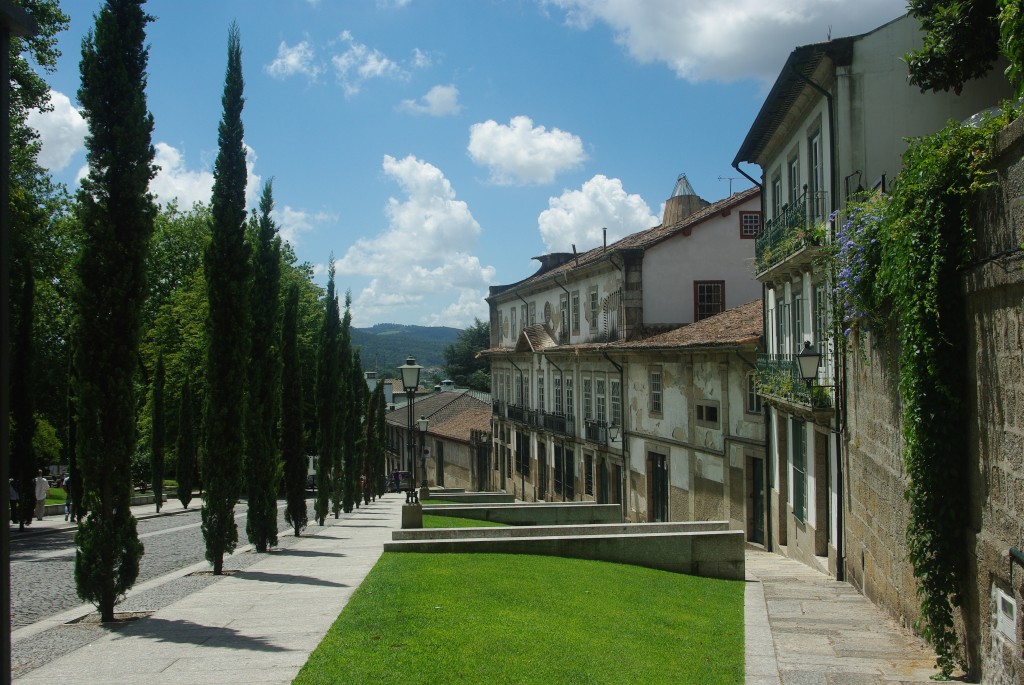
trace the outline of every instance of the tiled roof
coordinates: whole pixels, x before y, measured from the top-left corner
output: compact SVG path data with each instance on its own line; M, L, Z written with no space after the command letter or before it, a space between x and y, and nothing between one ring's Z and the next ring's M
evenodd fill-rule
M763 334L762 300L758 299L697 322L665 332L638 339L610 344L609 348L620 350L635 349L651 349L731 346L754 342L760 339Z
M537 273L511 286L500 286L492 289L492 294L498 294L553 278L559 274L587 267L600 261L615 251L626 250L642 250L681 233L687 235L702 223L747 201L759 194L759 188L753 187L709 205L689 215L679 222L667 225L663 224L631 234L605 247L596 248L580 254L557 266L546 270L544 264Z
M470 439L471 431L476 430L490 432L492 409L490 405L465 408L447 418L442 418L436 426L432 421L429 427L428 434L438 437L468 443Z
M522 352L528 351L539 352L558 345L544 324L534 324L526 327L522 332L516 346L516 350Z
M433 434L435 425L440 425L465 411L480 408L485 408L489 414L491 406L489 401L481 399L478 394L462 390L458 391L440 392L417 398L413 408L414 416L414 421L423 415L429 420L428 433ZM406 428L408 419L407 407L403 406L387 413L385 419L387 423Z

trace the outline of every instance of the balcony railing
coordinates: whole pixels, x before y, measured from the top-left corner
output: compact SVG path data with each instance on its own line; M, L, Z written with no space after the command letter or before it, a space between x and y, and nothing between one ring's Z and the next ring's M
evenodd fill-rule
M823 382L815 381L811 386L801 377L798 364L793 354L757 354L757 378L756 382L758 394L768 398L774 398L816 409L831 409L834 405L834 387L825 367L819 367L819 379Z
M525 409L525 417L527 425L534 427L541 427L542 424L541 419L541 412L531 409Z
M506 417L506 409L507 403L503 400L494 399L492 402L492 414L502 418Z
M602 444L607 444L608 440L608 427L606 422L592 419L585 419L585 436L586 440Z
M570 437L575 437L574 417L558 413L542 413L542 420L543 428L548 431Z
M784 260L805 246L819 244L824 237L824 224L828 216L828 194L824 191L807 192L806 188L804 193L791 203L783 206L779 214L766 222L763 230L755 242L755 253L757 273L762 273Z
M526 409L520 405L509 404L507 407L507 417L509 420L524 424L527 424L526 415Z

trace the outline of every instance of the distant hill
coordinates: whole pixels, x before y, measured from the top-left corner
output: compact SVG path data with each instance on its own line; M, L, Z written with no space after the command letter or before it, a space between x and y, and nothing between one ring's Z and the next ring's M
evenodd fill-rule
M405 363L407 356L411 354L419 364L428 369L439 372L444 363L443 351L446 346L456 341L462 329L447 327L431 327L386 323L367 328L352 328L352 346L360 348L361 359L364 370L377 370L392 377L397 375L397 367Z

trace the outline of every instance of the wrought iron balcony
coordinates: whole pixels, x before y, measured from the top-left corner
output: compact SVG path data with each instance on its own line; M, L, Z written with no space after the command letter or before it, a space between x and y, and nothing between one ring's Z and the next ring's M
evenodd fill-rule
M791 404L801 405L815 409L831 409L834 405L834 387L831 380L824 372L828 370L819 366L819 378L824 383L816 381L811 387L801 376L798 363L792 354L762 354L757 354L757 373L756 384L758 394L764 397L782 400Z
M542 421L544 429L554 433L570 437L575 437L575 432L574 417L559 413L542 413Z
M503 400L494 399L492 402L492 415L497 416L502 418L506 417L506 402Z
M764 273L806 246L820 244L824 237L824 225L828 215L828 195L826 191L807 192L805 186L805 192L791 203L784 206L779 214L766 222L764 228L755 242L755 259L757 274Z
M541 414L538 410L530 409L525 409L525 416L527 425L538 428L542 426Z
M602 444L607 444L608 440L608 427L605 421L590 419L585 419L585 436L586 440Z
M526 413L526 409L520 405L509 404L507 407L507 417L509 420L524 424L527 424Z

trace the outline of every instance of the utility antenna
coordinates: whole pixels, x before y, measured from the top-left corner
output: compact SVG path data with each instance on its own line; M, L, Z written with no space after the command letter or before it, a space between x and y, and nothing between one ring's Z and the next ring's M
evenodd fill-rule
M728 180L729 184L729 196L733 195L732 188L732 182L735 180L740 180L740 177L727 177L719 176L718 179L719 181Z

